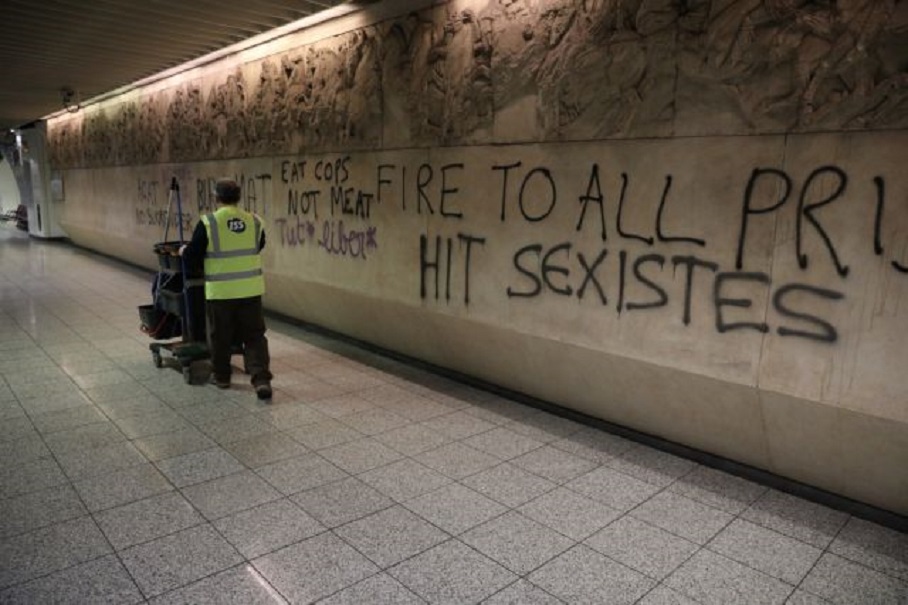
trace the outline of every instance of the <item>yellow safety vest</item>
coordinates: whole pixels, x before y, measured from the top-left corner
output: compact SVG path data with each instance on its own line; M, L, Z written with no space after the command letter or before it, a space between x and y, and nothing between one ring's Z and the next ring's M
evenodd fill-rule
M204 262L206 299L211 300L236 299L258 296L264 294L264 283L259 245L262 231L261 218L232 205L225 205L214 212L202 216L201 220L205 226L208 238L208 246Z

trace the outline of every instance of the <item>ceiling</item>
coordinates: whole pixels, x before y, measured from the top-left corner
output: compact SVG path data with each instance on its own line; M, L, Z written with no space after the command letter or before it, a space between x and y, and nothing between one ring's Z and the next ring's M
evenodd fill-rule
M4 24L0 38L0 128L5 130L26 124L63 108L65 95L73 105L277 27L345 3L340 0L4 0L0 5L0 23Z

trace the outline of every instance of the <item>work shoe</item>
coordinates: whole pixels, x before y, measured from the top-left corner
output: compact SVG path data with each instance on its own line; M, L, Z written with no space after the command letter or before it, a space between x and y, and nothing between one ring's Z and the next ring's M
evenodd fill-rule
M268 384L263 384L255 386L255 391L258 399L263 400L268 400L272 398L272 387Z
M229 379L225 380L217 378L213 373L210 378L210 383L214 385L220 389L228 389L231 383Z

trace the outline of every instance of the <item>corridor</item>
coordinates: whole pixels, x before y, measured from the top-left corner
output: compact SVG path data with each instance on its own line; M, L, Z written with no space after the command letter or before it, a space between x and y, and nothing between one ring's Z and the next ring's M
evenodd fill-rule
M596 604L908 604L908 536L880 526L450 380L295 325L268 319L276 394L271 405L260 402L238 372L230 391L185 383L179 370L153 366L146 335L140 333L137 306L151 301L151 274L58 242L41 242L3 223L0 236L0 603L138 603L513 604L583 603Z

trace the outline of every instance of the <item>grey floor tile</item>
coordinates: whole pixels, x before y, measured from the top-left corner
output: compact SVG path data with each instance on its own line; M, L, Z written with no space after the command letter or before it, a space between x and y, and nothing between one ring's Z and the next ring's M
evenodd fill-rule
M517 574L525 575L573 546L576 542L516 512L512 511L473 528L459 536L461 540Z
M220 445L225 445L263 435L278 433L278 428L255 415L247 414L211 423L197 425L200 430Z
M629 516L625 516L585 540L586 545L611 558L656 580L662 580L698 551L700 547L691 542Z
M418 605L426 603L393 578L385 573L379 573L335 594L319 603L321 605L361 605L365 603L372 605Z
M529 406L488 393L484 399L476 401L471 401L469 406L465 407L464 411L494 424L500 425L507 424L513 421L527 419L538 413L538 410Z
M349 477L344 479L301 492L292 497L292 500L308 513L328 527L333 528L361 518L394 505L394 501L357 478Z
M666 487L695 469L696 464L688 460L639 444L627 450L618 456L613 458L607 462L608 466L620 472L660 487Z
M545 446L509 461L514 465L526 471L540 476L558 484L562 484L588 472L596 468L597 464L564 451L550 446Z
M653 485L608 468L600 467L567 483L565 487L609 506L622 512L629 511L648 499L658 492L659 488Z
M709 467L700 466L681 478L669 487L670 491L732 514L738 515L765 493L768 488Z
M296 427L328 421L329 417L305 404L298 402L293 402L282 405L272 405L258 414L262 419L283 430L289 430Z
M412 393L408 397L400 401L389 404L378 404L387 409L413 422L423 422L432 418L451 413L451 408L427 398Z
M460 440L495 428L497 425L462 411L458 411L444 415L434 417L428 420L422 422L423 425L444 435L451 440Z
M165 383L158 385L151 383L145 383L147 388L151 391L160 399L171 407L182 412L204 403L216 403L222 410L231 407L230 403L219 389L211 388L191 388L182 383L182 379L177 379L178 373L170 373L173 383L169 385ZM205 420L187 417L192 422L210 420Z
M903 605L908 602L908 582L904 582L830 553L825 553L799 587L804 590L821 597L836 605Z
M115 383L107 385L99 385L84 390L87 396L93 401L98 404L120 400L128 400L132 398L145 396L149 393L143 386L132 383ZM149 365L151 365L149 357Z
M528 416L513 421L504 425L509 429L547 444L579 432L584 426L571 420L538 410Z
M334 385L318 379L314 379L304 384L293 385L293 384L284 386L283 389L289 393L293 398L308 402L317 401L325 398L338 396L343 394L343 390Z
M607 525L620 516L620 512L601 503L564 488L557 488L519 507L519 512L576 541L581 541Z
M86 516L64 522L0 541L0 588L4 588L91 560L111 552L110 547L102 534L91 518Z
M265 481L251 471L247 470L183 488L182 493L207 519L212 520L263 504L270 501L279 499L283 496Z
M389 410L381 408L373 408L367 410L346 415L339 417L337 420L346 425L351 427L365 435L375 435L389 431L410 424L412 421Z
M346 478L350 476L316 453L300 455L258 468L255 472L283 494L288 495Z
M63 456L76 450L102 447L127 440L126 436L113 424L109 422L91 424L45 435L45 440L49 448L58 456Z
M250 413L237 403L226 399L210 399L194 402L180 406L174 406L178 414L193 425L200 426L222 422L234 418L246 416Z
M35 434L24 438L12 441L0 442L0 474L3 469L11 468L44 458L50 458L52 455L50 451L46 446L42 438L39 435ZM0 422L4 421L0 418Z
M449 478L411 459L404 459L361 474L358 478L398 502L404 502L432 491L453 481Z
M456 442L413 456L413 459L453 479L461 479L498 465L500 460L490 455L465 445L462 443Z
M464 444L492 455L501 460L509 460L530 452L543 446L543 443L532 438L520 434L503 427L498 427L482 433L477 434L463 440Z
M826 548L848 520L849 515L775 490L769 490L740 515L741 517L752 522L808 543L819 548Z
M319 454L340 468L352 474L359 474L393 462L402 458L402 454L384 445L372 438L364 438L320 450Z
M121 431L130 439L134 439L183 430L191 427L188 422L175 412L169 410L155 411L117 418L113 421Z
M376 386L383 383L378 378L357 370L348 367L344 368L340 368L336 371L332 371L321 368L318 376L325 381L342 389L347 390L359 391L365 388Z
M25 418L26 414L25 409L14 399L11 401L0 401L0 420L6 421L8 420Z
M202 524L205 520L180 493L174 491L162 494L96 513L94 518L115 549L120 550Z
M413 393L399 386L391 384L382 384L365 389L358 393L360 397L374 404L382 407L386 407L405 400L409 398L414 397Z
M78 374L73 376L73 381L83 389L90 389L108 385L121 384L129 385L135 388L138 386L137 381L129 374L119 369L110 369L87 374Z
M568 603L605 603L619 605L634 603L651 589L656 583L643 575L612 560L582 545L578 545L530 574L527 579L544 590Z
M250 564L243 564L226 570L149 600L148 604L155 605L284 605L288 603Z
M651 591L642 599L638 603L638 605L698 605L697 602L677 592L660 584Z
M457 535L508 511L507 507L482 495L475 491L460 484L454 483L405 502L404 506L450 534Z
M106 422L107 418L95 405L83 405L77 407L35 415L32 419L34 426L40 433L45 434L71 429L90 424Z
M61 372L62 377L56 378L51 378L35 382L10 385L10 387L20 401L31 399L36 399L47 398L52 395L56 394L72 392L78 389L77 385L67 376Z
M811 569L822 554L821 550L799 541L741 519L731 523L708 544L709 549L793 585L798 585Z
M182 455L158 461L156 465L165 476L178 487L182 487L206 481L244 470L244 466L221 447Z
M359 520L351 522L334 530L335 534L342 538L377 565L384 569L447 540L450 536L403 507L395 506Z
M217 444L195 428L182 430L133 440L133 443L147 458L153 462L214 448Z
M524 471L508 463L504 463L466 478L460 482L490 498L510 507L516 507L543 494L556 488L556 484L543 478Z
M439 447L452 441L451 439L432 429L421 424L411 424L375 436L376 440L401 453L410 456Z
M379 569L362 555L330 532L326 532L254 560L253 565L280 593L295 603L308 603L330 595L355 584L377 573Z
M661 492L643 503L631 512L632 516L696 543L703 545L728 525L735 518L729 514L670 492Z
M87 510L73 488L66 484L12 498L0 500L0 538L6 538L88 514Z
M483 605L558 605L564 602L549 594L525 580L519 580L483 601Z
M336 419L347 415L374 409L376 406L372 403L355 395L349 394L324 398L313 401L307 402L310 407L332 418ZM319 377L323 378L321 371Z
M263 466L292 457L306 454L308 449L285 434L279 433L270 433L227 444L223 447L236 458L250 468L255 468Z
M9 418L4 420L0 426L0 443L5 442L16 441L31 437L36 438L38 434L32 422L28 417L21 416L16 418Z
M634 446L634 442L592 427L586 427L568 436L551 442L552 446L598 464L602 464L621 454Z
M454 605L479 602L517 580L517 576L495 562L465 545L457 540L450 540L401 563L390 569L388 573L426 601L433 604Z
M89 509L94 512L114 507L172 490L172 486L160 472L151 464L144 464L130 467L103 475L99 475L78 481L74 485L79 494Z
M155 596L185 585L238 564L242 562L242 556L209 525L205 524L188 529L126 549L120 553L122 561L146 597Z
M107 603L128 605L144 602L144 598L116 556L105 556L20 585L0 593L0 603L24 603L64 605L78 605Z
M0 468L0 492L6 497L13 497L68 483L68 480L57 462L52 458L41 458L16 466Z
M85 395L74 388L61 392L49 393L31 398L21 399L19 401L22 407L28 414L32 416L55 411L60 411L72 408L81 407L93 403Z
M105 415L112 420L116 420L127 417L158 412L160 413L172 411L172 409L150 392L136 396L131 396L103 401L97 402L97 407L102 410Z
M328 420L323 422L305 425L286 431L291 437L308 448L315 450L320 450L362 438L362 434L350 427L335 420Z
M902 533L862 520L852 517L830 545L829 551L850 560L908 582L908 534Z
M817 596L799 589L792 594L786 602L786 605L830 605L830 602Z
M219 519L214 524L215 528L248 559L255 558L308 538L326 530L324 526L288 499L281 499Z
M95 448L75 450L57 458L64 471L72 481L76 481L93 476L105 474L137 465L147 464L147 460L144 455L129 442L119 442L111 445Z
M782 604L793 591L793 587L767 575L740 564L720 555L705 549L697 553L664 581L667 586L704 605L726 605L730 603L745 603L757 605Z

